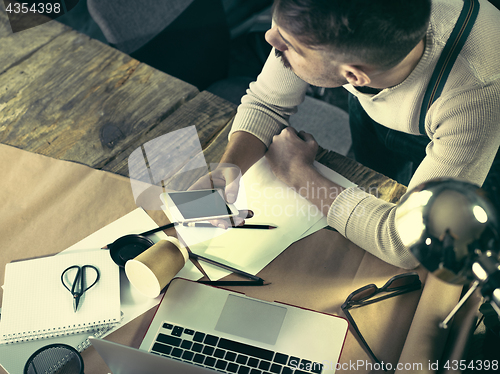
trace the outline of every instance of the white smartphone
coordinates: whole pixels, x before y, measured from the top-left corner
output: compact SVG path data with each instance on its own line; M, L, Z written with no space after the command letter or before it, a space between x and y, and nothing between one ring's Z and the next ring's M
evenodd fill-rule
M184 222L216 219L221 218L226 218L237 215L239 212L233 204L228 204L224 199L222 190L218 189L208 189L206 190L197 190L181 192L170 192L162 194L165 203L172 216L174 222Z

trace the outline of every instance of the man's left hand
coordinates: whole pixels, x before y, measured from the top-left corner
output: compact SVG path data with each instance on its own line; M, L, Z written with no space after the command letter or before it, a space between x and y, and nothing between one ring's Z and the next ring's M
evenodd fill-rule
M299 181L301 175L304 171L304 168L311 168L315 159L318 148L318 144L315 140L312 135L303 131L297 132L293 127L285 127L279 135L275 135L271 144L266 154L266 156L274 173L278 178L291 187L295 187Z

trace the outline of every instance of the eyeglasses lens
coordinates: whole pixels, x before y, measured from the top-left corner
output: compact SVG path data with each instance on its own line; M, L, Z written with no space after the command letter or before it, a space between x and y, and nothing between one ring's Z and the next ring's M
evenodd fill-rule
M352 295L351 300L352 301L358 302L366 299L370 297L376 293L377 292L377 288L375 285L371 285L364 289L360 289L356 294Z
M418 278L418 275L412 275L414 274L407 276L402 276L395 279L388 285L387 284L386 290L389 291L399 289L401 288L412 284L415 283Z

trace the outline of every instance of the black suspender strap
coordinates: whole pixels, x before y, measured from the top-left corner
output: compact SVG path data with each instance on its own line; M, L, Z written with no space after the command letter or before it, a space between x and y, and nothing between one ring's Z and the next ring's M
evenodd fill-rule
M457 57L461 50L473 26L479 10L479 0L464 0L464 5L460 15L454 28L442 52L429 82L423 101L420 113L419 124L419 130L420 134L425 135L425 117L430 107L441 94L447 78Z

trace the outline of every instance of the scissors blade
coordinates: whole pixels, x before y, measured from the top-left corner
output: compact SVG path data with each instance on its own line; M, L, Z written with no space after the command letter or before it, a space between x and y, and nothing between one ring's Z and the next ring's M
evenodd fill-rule
M80 295L78 294L74 294L73 297L73 304L74 312L76 313L78 309L80 299Z

